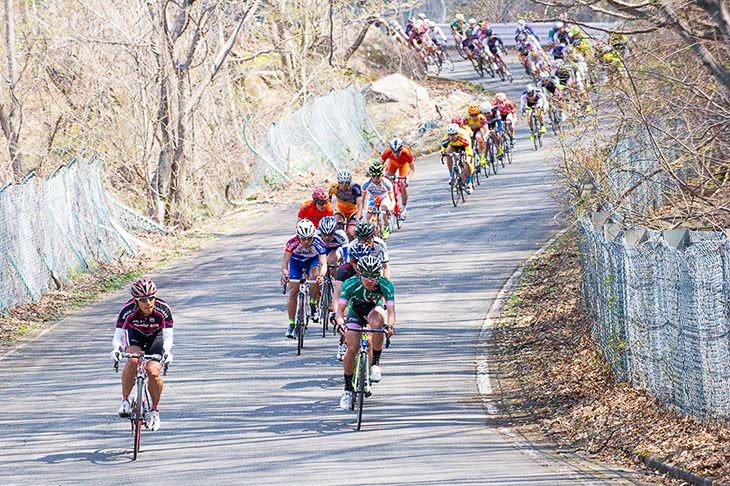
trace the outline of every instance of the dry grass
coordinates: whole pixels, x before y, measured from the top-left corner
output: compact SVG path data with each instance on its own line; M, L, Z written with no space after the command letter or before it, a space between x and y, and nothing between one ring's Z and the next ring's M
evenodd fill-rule
M724 424L708 423L684 416L647 395L644 391L631 388L627 384L615 382L598 349L590 340L591 324L581 309L579 301L581 276L575 234L569 234L530 265L499 321L495 341L501 378L504 419L512 426L535 426L561 446L605 461L640 467L639 456L649 454L699 475L730 482L730 429ZM653 474L653 480L670 484L682 484Z

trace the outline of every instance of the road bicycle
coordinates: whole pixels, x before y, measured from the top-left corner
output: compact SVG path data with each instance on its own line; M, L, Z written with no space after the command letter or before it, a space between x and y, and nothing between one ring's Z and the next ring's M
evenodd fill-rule
M439 65L440 70L445 66L450 72L453 72L455 68L453 61L444 46L436 46L436 59Z
M383 212L381 208L382 198L375 198L373 207L367 210L369 220L375 227L375 236L384 239L388 237L383 235L385 235L385 228L384 221Z
M533 142L535 151L536 150L543 146L542 135L540 129L540 122L539 117L536 111L529 107L526 108L527 114L532 123L529 124L530 130L531 138Z
M318 311L320 320L322 324L322 337L325 338L328 330L330 316L332 311L332 303L334 300L334 291L333 278L329 270L329 265L328 268L328 272L324 277Z
M476 140L476 136L472 136L472 144L473 150L472 159L473 175L472 179L475 183L475 188L480 185L480 178L481 158L481 154L478 141Z
M395 205L394 209L391 213L391 218L390 225L391 231L395 228L400 229L402 226L404 221L403 214L403 205L402 201L403 195L402 191L405 186L406 176L394 176L389 177L393 183L395 198Z
M360 332L360 349L356 356L355 367L352 380L353 388L355 391L355 398L351 403L351 411L357 407L358 412L357 421L357 431L361 429L363 411L365 398L371 395L369 375L370 369L370 359L369 355L370 347L370 333L384 333L386 341L385 346L387 349L390 345L390 337L387 333L389 326L383 329L373 329L365 327L352 327L346 326L346 331Z
M310 297L310 292L309 285L313 284L317 284L317 280L308 280L304 274L299 281L299 287L297 299L297 304L295 316L295 332L297 340L297 355L301 355L301 351L304 343L304 335L308 327L308 324L311 318ZM283 286L283 294L285 294L287 289L286 282L282 282Z
M461 35L454 34L453 36L457 52L465 61L468 57L466 52L463 47L462 43L463 39Z
M452 202L455 208L458 206L458 200L461 199L462 203L465 202L466 183L466 179L464 174L465 154L466 153L462 150L450 153L452 157L452 173L449 184ZM441 154L441 163L444 164L444 158L447 154Z
M122 358L133 359L137 359L137 364L135 382L136 389L131 402L131 407L132 411L130 419L134 443L133 460L137 459L139 453L141 441L141 433L142 427L149 428L146 419L146 415L151 408L148 387L148 377L146 367L147 363L151 361L162 362L162 356L158 354L150 355L142 353L125 353L119 353ZM114 366L115 373L119 371L119 361L115 361ZM168 364L163 364L163 374L167 376Z
M496 59L497 73L502 81L508 79L510 83L513 82L513 76L507 67L502 57L496 56L495 55ZM506 55L506 51L502 50L503 55Z
M485 142L486 160L488 166L486 170L488 174L489 168L490 166L495 176L497 173L497 168L496 143L494 134L496 130L491 129Z
M502 167L504 167L504 161L505 159L509 162L507 163L511 165L513 156L512 152L512 148L509 135L504 131L502 133L501 140L502 152L503 156L502 161Z

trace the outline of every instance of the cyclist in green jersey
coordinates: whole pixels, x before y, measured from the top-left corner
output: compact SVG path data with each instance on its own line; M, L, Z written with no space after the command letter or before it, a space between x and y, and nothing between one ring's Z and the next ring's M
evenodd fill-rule
M340 402L340 407L345 410L350 410L354 396L353 379L356 355L359 349L360 332L345 332L349 330L356 331L363 327L378 329L385 328L388 335L392 335L396 319L394 289L391 281L382 276L382 263L378 257L371 255L366 255L358 261L359 275L352 277L345 282L341 291L335 319L340 333L344 333L347 350L343 362L345 389ZM384 334L373 332L370 336L370 381L379 382L382 376L379 364L384 342Z

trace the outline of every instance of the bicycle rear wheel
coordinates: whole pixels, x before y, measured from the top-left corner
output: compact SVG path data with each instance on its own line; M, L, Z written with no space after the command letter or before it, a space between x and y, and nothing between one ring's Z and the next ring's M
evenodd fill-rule
M458 190L458 175L454 171L449 185L452 202L455 208L458 206L458 199L459 197L457 192Z
M305 322L306 309L303 307L310 304L301 296L299 298L299 305L297 311L295 330L297 337L297 355L301 355L301 351L303 347L304 338Z
M141 441L141 430L143 423L142 408L144 393L144 382L143 378L139 377L136 380L137 394L136 401L133 407L133 423L134 445L133 460L136 460L139 453Z
M474 167L473 174L473 178L476 182L476 186L480 186L479 165L480 167L479 161L480 159L477 151L475 153L472 158L473 163Z
M360 365L358 371L358 386L356 392L356 397L358 410L357 427L358 432L361 428L363 409L364 405L365 395L367 385L366 380L367 380L368 358L367 353L360 352Z
M447 51L443 49L442 48L441 55L443 59L443 63L450 72L452 72L455 70L455 66Z
M331 294L331 277L325 276L320 299L319 316L322 323L322 338L326 337L330 312Z

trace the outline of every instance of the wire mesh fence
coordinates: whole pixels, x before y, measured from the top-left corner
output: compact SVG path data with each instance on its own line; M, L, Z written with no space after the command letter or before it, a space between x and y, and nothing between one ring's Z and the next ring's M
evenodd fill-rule
M688 232L689 237L681 250L670 244L667 235L660 232L639 230L642 238L630 238L629 231L615 231L615 225L597 225L583 217L579 222L579 239L580 257L583 273L582 290L584 303L593 320L593 336L617 379L646 389L651 395L676 406L685 413L703 417L730 419L730 368L727 364L730 353L730 241L723 233L707 232Z
M0 313L12 306L38 299L44 292L65 282L77 271L85 271L96 262L112 263L126 255L134 255L133 238L116 220L109 211L100 179L100 161L93 157L89 162L72 162L59 168L46 181L30 175L23 183L15 185L9 184L0 189Z
M272 124L255 150L259 160L252 179L247 188L249 192L260 185L312 172L331 172L344 167L354 167L363 160L373 156L376 143L382 142L382 138L372 123L366 109L365 96L354 88L333 91L306 104L296 112Z

